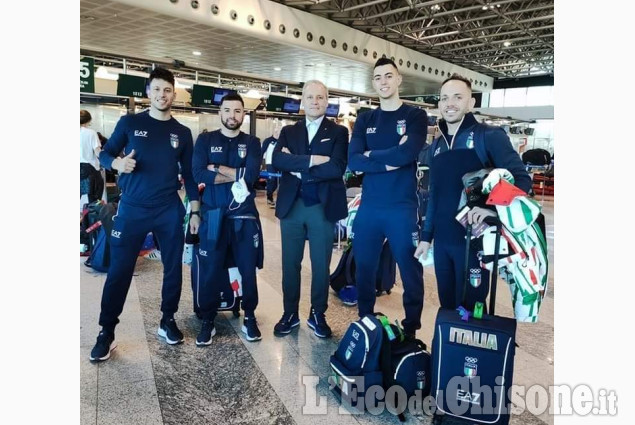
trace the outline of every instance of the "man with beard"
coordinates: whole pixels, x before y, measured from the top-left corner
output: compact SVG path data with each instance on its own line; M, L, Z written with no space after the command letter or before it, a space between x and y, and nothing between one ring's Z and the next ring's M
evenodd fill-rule
M183 337L174 320L180 299L182 282L182 257L184 242L183 226L185 209L178 194L180 186L178 176L180 163L186 190L191 206L190 231L195 234L199 231L199 203L198 191L191 172L192 153L193 149L191 131L171 116L171 105L176 96L174 88L175 81L172 72L162 68L155 68L148 78L147 95L150 100L150 109L142 113L126 115L119 120L112 135L101 151L99 161L107 169L117 169L120 174L119 183L122 193L110 238L110 266L103 291L99 324L103 327L90 356L91 361L106 361L115 347L114 330L121 314L130 285L138 254L148 233L152 232L161 244L161 257L164 269L161 310L163 314L157 334L172 345L182 343Z
M201 275L194 295L203 322L195 343L199 346L209 346L216 331L214 323L219 305L220 285L228 280L227 266L228 260L236 265L242 277L242 306L245 313L242 331L248 341L260 340L261 336L254 313L258 303L258 296L256 280L256 268L263 268L263 243L259 216L255 204L254 184L259 176L261 151L259 139L239 131L245 115L243 98L236 94L229 94L222 99L219 113L222 125L219 130L200 134L195 145L192 166L195 181L205 184L202 200L202 221L200 229L200 245L198 254Z
M499 127L493 127L478 122L470 111L475 104L469 80L455 73L442 83L438 107L443 119L439 123L440 135L429 147L430 183L428 207L419 245L414 254L415 258L426 257L434 237L434 263L441 308L456 309L462 301L463 296L465 261L465 229L455 218L464 187L462 177L467 173L486 168L506 168L514 177L516 186L526 192L531 188L531 180L518 154L513 148L504 130ZM476 250L472 250L469 262L469 281L472 286L467 289L465 308L472 311L476 302L485 302L489 289L489 271L481 268ZM475 225L481 223L487 216L496 216L495 207L488 209L475 206L467 213L468 222Z

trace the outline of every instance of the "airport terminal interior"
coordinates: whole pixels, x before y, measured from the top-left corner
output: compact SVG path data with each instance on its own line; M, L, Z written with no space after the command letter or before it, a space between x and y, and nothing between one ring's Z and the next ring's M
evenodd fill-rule
M91 128L108 140L121 116L142 112L149 107L144 81L154 66L168 67L176 76L176 95L171 114L190 129L195 141L199 134L220 129L219 104L223 95L236 92L244 98L246 115L240 130L264 140L277 129L304 119L303 82L318 79L330 89L326 117L352 130L358 115L380 106L371 82L374 62L381 57L393 59L404 79L399 91L403 101L428 113L428 143L433 141L441 115L437 105L441 83L455 72L472 81L477 121L502 128L520 157L531 150L545 152L548 159L542 164L524 162L533 180L532 197L544 215L548 253L548 282L536 323L517 323L513 385L546 387L554 384L554 138L553 134L554 0L372 0L198 0L80 0L80 108L92 114ZM301 271L300 326L287 337L274 336L273 329L283 313L281 226L265 195L263 174L255 198L262 225L265 267L257 271L259 305L255 312L263 339L249 342L241 330L244 312L238 318L231 312L220 312L215 322L217 334L208 348L194 344L201 325L193 310L190 264L183 264L182 294L175 319L185 337L183 344L169 345L158 335L163 269L159 251L150 246L140 252L116 336L117 347L107 361L96 363L88 360L98 334L101 297L107 275L84 265L89 252L80 252L80 417L82 425L157 424L430 424L434 418L422 412L406 412L405 423L386 410L378 414L356 412L341 406L339 395L332 389L330 358L351 323L359 319L357 305L347 305L330 289L326 317L333 332L331 338L318 338L307 324L311 302L311 263L308 243L305 248ZM425 293L421 328L416 335L430 349L439 302L434 266L423 267ZM404 318L402 280L398 269L393 290L377 297L375 309L393 320ZM547 411L534 413L520 407L511 414L510 424L554 424L554 418ZM495 314L505 317L515 317L508 283L499 278ZM345 233L334 241L330 270L334 272L348 244ZM119 194L116 176L101 174L106 180L102 201L111 203ZM347 202L362 191L347 172ZM443 424L478 423L446 417ZM421 165L419 178L430 170ZM523 400L511 398L516 408ZM80 198L80 212L87 200Z

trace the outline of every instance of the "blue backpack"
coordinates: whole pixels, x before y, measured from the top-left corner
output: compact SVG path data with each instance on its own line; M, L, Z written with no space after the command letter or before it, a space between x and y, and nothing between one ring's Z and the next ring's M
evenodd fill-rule
M89 257L84 264L89 267L90 267L99 272L108 272L110 261L110 252L108 236L107 237L106 231L103 226L99 228L98 236Z
M401 386L409 398L417 391L422 391L422 398L429 394L430 383L430 356L423 342L406 338L400 327L389 323L385 316L379 315L368 315L350 325L334 354L330 358L330 365L333 373L330 378L331 386L341 397L342 403L359 412L365 411L365 403L370 402L365 393L374 386L379 386L386 390L395 385ZM388 408L400 418L401 422L405 420L404 414L395 408L400 404L395 400L385 400L375 398L373 405L383 401Z

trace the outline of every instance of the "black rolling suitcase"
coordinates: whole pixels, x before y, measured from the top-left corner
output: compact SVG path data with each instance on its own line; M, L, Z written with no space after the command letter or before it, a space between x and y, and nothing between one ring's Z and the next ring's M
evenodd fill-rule
M432 389L431 394L435 399L437 409L434 423L442 423L443 414L462 419L471 423L496 424L509 424L511 401L509 391L512 383L515 349L516 320L495 315L497 269L501 224L496 218L496 232L494 266L491 274L490 293L490 314L483 314L481 319L462 316L457 310L439 309L435 324L432 346ZM471 225L467 225L465 285L463 295L464 301L468 277L467 268L470 245Z

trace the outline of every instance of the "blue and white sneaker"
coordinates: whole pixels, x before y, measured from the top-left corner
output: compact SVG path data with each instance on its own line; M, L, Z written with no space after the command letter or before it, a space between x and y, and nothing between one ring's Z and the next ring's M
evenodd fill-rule
M279 336L283 336L289 334L293 328L299 326L300 322L299 317L297 313L287 313L285 312L279 322L275 325L274 330L274 335Z
M352 285L348 285L341 289L337 294L343 304L349 306L353 306L357 305L358 301L358 294L356 286Z
M307 325L313 330L315 335L321 338L326 338L331 337L332 333L331 329L326 322L324 313L319 313L311 309L310 315L307 321Z
M245 338L249 341L256 341L262 339L261 333L257 325L257 320L253 317L245 317L243 322L242 331L245 335Z
M212 343L212 339L216 332L213 320L202 320L201 329L196 339L196 345L201 347L208 346Z
M183 342L184 338L182 333L177 326L173 317L168 319L162 319L157 334L161 337L165 338L166 342L171 345L179 344Z
M94 347L91 351L89 359L93 362L99 362L104 361L110 358L111 351L115 349L117 345L114 340L114 332L110 332L103 329L99 334L97 338L96 343Z

